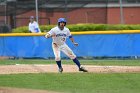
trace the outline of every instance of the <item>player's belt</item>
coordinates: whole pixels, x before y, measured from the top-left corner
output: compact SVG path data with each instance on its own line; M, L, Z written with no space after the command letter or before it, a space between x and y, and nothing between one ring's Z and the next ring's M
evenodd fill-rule
M56 46L60 46L64 44L62 44L52 43Z
M58 45L59 44L53 43L53 44L56 48Z
M56 45L58 44L54 43L52 44Z

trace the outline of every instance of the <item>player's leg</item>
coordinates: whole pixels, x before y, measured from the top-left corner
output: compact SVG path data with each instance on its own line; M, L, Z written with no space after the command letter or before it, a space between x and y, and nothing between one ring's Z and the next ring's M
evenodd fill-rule
M63 69L61 64L60 51L59 46L57 46L57 45L53 43L52 46L55 57L55 60L59 69L59 72L63 72Z
M78 59L77 58L76 56L74 59L72 59L74 63L77 63L75 64L79 67L79 71L88 72L84 67L82 67Z
M66 54L68 57L72 59L74 63L78 66L80 72L81 71L86 72L88 71L83 68L83 66L82 68L80 63L76 56L70 48L65 44L65 45L62 46L64 47L61 47L62 52Z

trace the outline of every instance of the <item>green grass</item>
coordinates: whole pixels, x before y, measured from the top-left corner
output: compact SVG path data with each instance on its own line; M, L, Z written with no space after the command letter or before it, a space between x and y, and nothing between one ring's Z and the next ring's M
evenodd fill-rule
M68 93L139 93L140 91L140 73L121 73L123 74L117 73L111 73L107 74L99 73L100 74L94 73L65 73L61 74L55 73L42 73L38 74L18 74L4 75L0 75L0 86L5 87L15 87L20 88L39 89L48 90L61 92ZM140 60L80 60L81 64L87 65L85 64L92 65L115 65L134 66L140 66ZM28 59L21 59L19 60L0 60L0 65L4 65L21 64L56 64L54 60L42 60L34 59L36 60ZM75 64L70 60L62 60L63 63L61 64Z
M61 74L55 73L48 73L44 74L20 74L4 75L0 75L0 86L11 87L25 88L34 89L39 89L55 91L67 93L139 93L140 91L140 73L127 73L123 74L115 73L106 74L84 73L65 73Z
M89 65L114 65L129 66L140 66L140 60L80 60L81 64L86 65L84 64ZM18 60L0 60L0 65L7 65L22 64L56 64L54 60L42 60L34 59L36 60L28 59L20 59ZM70 59L66 60L62 60L62 64L75 64L71 61L73 60L68 60Z
M35 60L31 59L22 59L16 60L18 59L14 60L2 60L0 61L0 65L9 65L22 64L54 64L55 61L53 60L40 60L36 59L38 60L34 59Z

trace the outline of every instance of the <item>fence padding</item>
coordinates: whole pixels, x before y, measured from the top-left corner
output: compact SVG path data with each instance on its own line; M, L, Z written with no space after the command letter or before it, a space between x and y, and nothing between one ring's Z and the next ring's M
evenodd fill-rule
M71 40L67 40L67 43L74 52L78 57L84 56L91 56L89 57L96 56L140 56L140 34L138 33L132 34L100 34L76 35L72 36L74 37L76 42L80 44L78 45L80 46L76 47L69 41ZM51 45L52 45L51 43L52 39L47 39L43 36L5 36L1 36L0 39L0 56L5 56L24 57L41 57L45 58L50 57L54 57L54 56ZM63 57L66 55L62 54Z

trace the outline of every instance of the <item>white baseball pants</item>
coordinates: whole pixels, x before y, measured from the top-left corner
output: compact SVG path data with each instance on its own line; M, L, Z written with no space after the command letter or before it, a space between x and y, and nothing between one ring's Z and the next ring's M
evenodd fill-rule
M60 61L61 59L60 55L61 57L61 51L65 54L71 59L75 59L76 57L76 56L73 52L68 46L67 44L59 45L55 43L52 43L52 46L55 57L55 61Z

